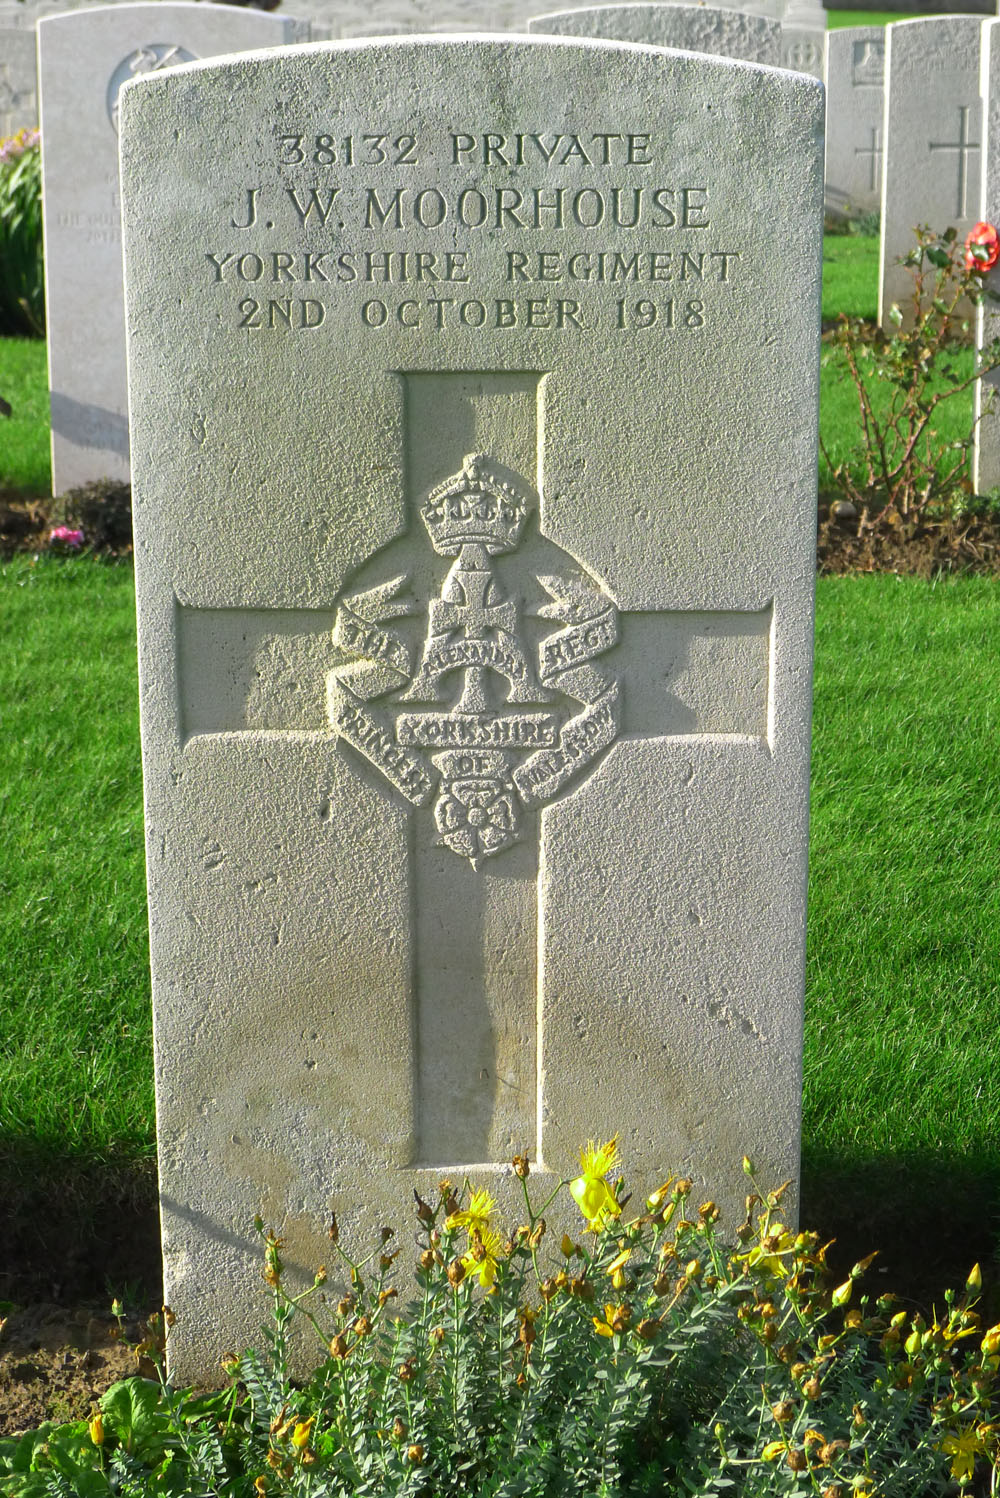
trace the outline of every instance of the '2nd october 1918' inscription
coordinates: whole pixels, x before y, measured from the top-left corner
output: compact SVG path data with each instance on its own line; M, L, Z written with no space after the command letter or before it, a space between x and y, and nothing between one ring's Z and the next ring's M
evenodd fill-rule
M711 184L674 177L665 144L654 132L456 131L425 137L413 132L291 131L275 129L276 181L239 187L224 211L219 241L204 252L205 271L226 299L219 320L248 332L313 333L345 314L366 330L428 333L523 330L563 333L595 328L626 335L652 328L698 333L725 311L725 297L740 273L741 250L720 239Z

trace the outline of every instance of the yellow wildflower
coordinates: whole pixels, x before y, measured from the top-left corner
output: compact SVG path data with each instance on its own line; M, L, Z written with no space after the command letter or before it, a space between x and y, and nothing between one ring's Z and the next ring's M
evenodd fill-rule
M981 1348L984 1353L991 1356L1000 1352L1000 1323L989 1328L984 1335L981 1342Z
M93 1444L98 1447L104 1445L105 1435L102 1416L98 1411L89 1422L88 1427L90 1438Z
M292 1433L291 1440L294 1447L301 1450L309 1445L312 1428L315 1422L315 1414L304 1421L296 1422Z
M592 1320L596 1331L599 1335L610 1337L623 1332L627 1329L631 1319L631 1308L626 1304L613 1305L609 1303L604 1306L604 1319L594 1316Z
M461 1264L467 1275L478 1275L480 1285L487 1289L491 1287L495 1278L498 1262L502 1252L502 1241L499 1234L487 1226L470 1229L470 1247L461 1260Z
M768 1443L765 1446L761 1454L761 1460L768 1462L774 1462L787 1448L787 1443L783 1440L775 1440Z
M949 1433L943 1438L938 1449L952 1457L951 1476L959 1482L968 1482L973 1474L976 1455L985 1449L983 1439L977 1431L969 1429L955 1433Z
M606 1179L607 1174L620 1164L616 1136L598 1147L592 1139L581 1153L581 1175L569 1183L570 1193L588 1222L588 1229L597 1232L611 1219L620 1215L621 1209Z
M766 1238L746 1253L735 1256L741 1261L745 1262L750 1269L761 1269L777 1278L785 1278L789 1272L788 1267L783 1261L783 1256L794 1251L797 1238L780 1223L772 1223ZM762 1231L766 1219L760 1218Z
M675 1178L671 1176L647 1198L647 1207L650 1212L656 1212L663 1204L673 1184Z
M491 1220L497 1204L487 1189L473 1191L466 1209L449 1215L446 1219L445 1228L450 1231L463 1226L468 1229L470 1237L474 1231L489 1230L492 1225Z
M613 1287L617 1290L623 1289L627 1281L624 1272L624 1267L631 1256L631 1249L627 1248L617 1255L605 1272L611 1277Z

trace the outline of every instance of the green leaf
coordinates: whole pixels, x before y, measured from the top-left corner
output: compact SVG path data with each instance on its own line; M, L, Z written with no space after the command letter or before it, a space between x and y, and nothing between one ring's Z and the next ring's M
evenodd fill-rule
M158 1382L136 1376L112 1385L100 1401L100 1407L112 1432L129 1452L135 1452L141 1444L155 1437L161 1437L169 1426L169 1418L161 1406L161 1388Z

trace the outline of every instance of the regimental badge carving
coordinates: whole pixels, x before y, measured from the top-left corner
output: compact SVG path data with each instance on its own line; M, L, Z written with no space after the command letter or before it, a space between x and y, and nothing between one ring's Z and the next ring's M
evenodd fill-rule
M152 43L138 47L124 58L112 74L107 91L107 107L109 118L114 129L118 130L118 95L123 84L133 77L195 60L195 55L178 45L163 43Z
M791 42L786 46L784 61L790 68L800 70L808 70L817 67L821 60L821 53L818 44L808 40L800 39Z
M467 455L461 470L430 491L419 510L433 552L450 564L435 596L415 597L414 575L435 577L425 565L365 587L352 587L339 603L333 639L345 663L333 668L328 681L329 718L334 731L416 807L432 806L438 840L476 868L522 837L525 815L576 782L617 737L619 688L599 659L619 641L617 609L600 584L569 555L535 535L526 547L533 505L531 486L489 456ZM539 548L545 548L560 571L536 570Z
M884 42L870 39L853 42L852 79L855 87L882 87L884 83Z

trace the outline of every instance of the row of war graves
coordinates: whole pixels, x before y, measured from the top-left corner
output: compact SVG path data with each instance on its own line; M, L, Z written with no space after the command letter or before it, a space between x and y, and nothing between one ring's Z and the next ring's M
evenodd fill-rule
M744 1203L743 1151L775 1182L798 1175L823 205L823 89L808 74L697 52L614 45L591 14L524 21L528 34L380 39L305 47L300 22L253 14L162 2L47 17L38 24L57 486L132 468L165 1294L178 1316L172 1366L179 1380L210 1378L225 1350L253 1338L262 1316L254 1215L280 1230L288 1271L305 1285L325 1256L331 1207L345 1237L376 1232L446 1176L490 1191L511 1222L520 1209L510 1157L524 1150L541 1192L576 1169L581 1142L618 1135L640 1201L671 1170L693 1173L735 1223ZM920 38L920 125L945 196L913 215L964 224L982 214L983 115L961 67L999 23L955 18L890 27L885 68L892 105L896 36ZM878 33L847 42L863 89L877 89ZM117 340L128 339L127 409Z
M990 111L1000 113L1000 34L994 21L973 15L951 15L868 28L822 29L823 17L796 0L759 0L757 12L670 3L598 6L506 19L532 33L623 40L711 53L823 75L826 86L826 211L855 219L881 214L880 322L887 329L889 308L907 297L907 274L897 263L911 247L914 226L955 227L963 236L975 221L1000 215L1000 169L988 148ZM23 23L29 9L10 0L0 12L0 135L33 123L38 114L35 78L41 79L50 369L53 415L53 483L56 494L96 477L128 477L128 445L121 305L116 100L122 81L148 70L229 52L322 39L334 28L319 21L191 3L125 3L53 13L32 26ZM975 480L980 491L1000 485L1000 446L985 420L977 442Z

